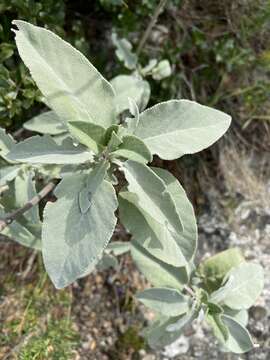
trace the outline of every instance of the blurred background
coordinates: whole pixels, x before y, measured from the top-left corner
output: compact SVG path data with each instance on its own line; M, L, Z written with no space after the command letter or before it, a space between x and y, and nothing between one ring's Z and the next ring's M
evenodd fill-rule
M22 124L44 109L41 95L20 59L16 50L11 24L12 19L22 19L52 30L83 52L107 79L132 72L116 56L112 33L127 40L138 54L139 62L143 67L152 59L170 61L171 74L161 78L147 77L151 87L150 105L173 98L187 98L229 113L233 119L231 128L224 138L207 151L170 162L156 160L156 164L170 170L183 184L196 210L200 232L198 260L232 246L239 246L249 260L256 259L265 267L265 289L256 306L251 309L249 329L260 347L240 359L270 359L270 306L270 155L270 0L171 0L165 1L159 15L146 35L147 29L160 2L156 0L131 1L127 0L0 0L0 126L20 137ZM56 291L44 271L41 257L33 251L7 241L0 241L0 359L40 360L47 359L147 360L176 359L239 359L239 356L220 353L209 332L198 325L188 330L177 343L161 352L151 351L140 336L140 331L151 316L134 301L133 294L146 286L146 282L137 271L128 256L122 257L118 271L111 269L90 275L64 290ZM122 240L129 238L122 229L118 229L114 237Z

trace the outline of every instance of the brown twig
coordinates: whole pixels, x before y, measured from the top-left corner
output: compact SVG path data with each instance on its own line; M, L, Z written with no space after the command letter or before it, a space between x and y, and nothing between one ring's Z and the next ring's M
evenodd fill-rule
M139 43L136 53L138 57L149 36L158 19L158 18L161 13L167 2L167 0L160 0L160 1L157 7L145 32Z
M35 196L28 202L23 206L7 215L4 219L0 219L0 232L1 232L9 225L19 216L23 214L34 206L38 204L40 201L42 199L47 195L54 189L55 185L53 182L50 182Z

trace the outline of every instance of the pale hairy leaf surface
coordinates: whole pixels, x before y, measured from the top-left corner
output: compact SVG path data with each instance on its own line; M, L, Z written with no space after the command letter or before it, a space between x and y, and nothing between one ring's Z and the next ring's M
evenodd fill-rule
M141 79L132 75L119 75L114 78L110 81L116 93L115 101L115 105L117 110L117 114L119 114L126 110L130 109L129 98L131 98L135 102L140 110L144 110L147 105L149 101L150 95L150 86L148 82Z
M221 315L221 318L228 330L228 338L224 343L225 348L234 353L239 354L247 352L251 350L254 346L253 342L249 333L247 329L234 319L226 315Z
M142 140L141 140L137 137L131 135L127 135L122 138L122 142L115 151L110 154L118 157L136 161L145 164L152 161L152 157L151 153L147 147Z
M45 29L20 20L12 21L19 28L15 32L16 36L15 38L19 53L26 66L28 67L34 80L45 97L48 104L57 114L60 118L66 121L84 121L94 123L106 127L115 122L114 95L114 91L109 82L107 82L85 56L69 44L50 31Z
M131 255L134 261L139 269L151 284L157 287L170 287L181 290L184 284L188 283L188 275L187 271L185 267L175 267L159 260L137 242L134 240L132 240L131 245Z
M204 106L192 101L186 100L172 100L155 105L140 114L140 120L134 134L143 140L153 154L157 154L162 159L170 160L178 158L186 154L190 154L198 152L211 145L223 135L229 127L231 120L230 116L218 110Z
M119 39L116 34L117 33L113 33L112 36L112 41L113 43L116 47L116 54L119 60L124 62L125 67L131 70L136 68L137 60L138 62L137 55L132 52L132 46L130 42L126 39L125 38Z
M96 154L102 149L105 133L105 129L101 126L94 124L83 122L69 122L68 127L71 134L82 144L86 146L90 149Z
M15 189L15 195L16 207L18 208L22 207L37 194L35 183L33 179L34 174L28 170L23 168L19 173L15 179L14 187ZM39 213L39 209L38 205L37 205L30 208L23 216L29 221L34 224L39 224L40 222Z
M23 124L23 127L28 130L36 132L43 134L56 135L64 133L67 131L67 128L54 111L46 111L34 117Z
M227 315L232 318L238 322L243 326L246 327L248 323L248 312L246 309L236 310L230 308L226 306L223 306L224 314Z
M15 140L13 139L11 135L6 133L5 129L4 129L0 127L0 156L6 159L6 156L5 156L11 149L15 144Z
M224 343L227 339L228 341L229 333L228 329L226 326L223 321L221 317L221 314L207 314L206 319L208 323L211 327L215 336L222 342Z
M235 310L246 309L250 308L255 302L259 296L263 289L264 281L264 276L262 267L260 265L251 263L245 263L245 262L233 268L229 271L224 279L224 284L221 288L216 291L212 293L211 298L212 301L223 304Z
M103 180L97 188L91 198L91 205L85 213L81 211L78 198L81 191L87 184L87 175L76 174L65 177L57 187L55 193L58 199L55 203L47 203L44 213L44 222L42 232L42 248L44 263L47 271L56 288L62 288L70 284L78 278L91 272L103 255L103 251L107 245L113 233L116 222L116 218L114 214L118 206L115 192L111 184Z
M0 167L0 186L2 186L11 181L15 179L17 175L20 170L21 165L8 165L10 166L6 166Z
M187 196L185 191L178 180L174 177L171 173L164 169L152 167L152 169L164 182L167 188L167 189L175 203L177 212L181 220L183 227L183 232L178 234L178 242L181 246L182 251L186 259L190 260L194 257L197 247L197 243L198 233L196 219L193 207Z
M149 252L158 259L174 266L182 266L185 261L183 254L175 239L170 232L165 232L159 222L156 221L154 217L151 216L139 206L136 195L127 191L121 191L118 198L119 200L119 213L121 222L137 242L141 245Z
M200 263L199 268L198 266L198 271L200 275L203 279L204 283L209 291L213 291L219 288L225 276L233 267L237 266L245 261L240 249L238 248L231 248L214 255Z
M187 312L189 308L188 298L180 293L178 290L170 288L150 288L136 294L136 298L140 301L146 306L159 313L168 316L172 316L172 317L180 315Z
M163 180L159 177L149 168L142 164L129 160L122 165L122 169L128 182L128 190L132 195L128 199L140 212L151 229L147 233L147 238L141 238L142 243L146 240L145 246L153 248L150 251L154 251L154 255L174 266L185 266L190 257L185 258L182 249L182 238L179 238L178 234L182 233L183 229L180 217L177 211L175 203L169 192L167 187ZM129 215L124 216L124 220L131 231L134 230L134 222L129 219ZM139 213L136 217L136 223L139 219ZM156 236L150 236L153 232ZM142 236L144 234L138 230ZM136 228L134 233L137 233Z
M167 328L172 324L176 323L181 317L175 317L161 316L154 321L151 325L144 330L143 335L145 336L150 347L156 349L161 349L168 345L172 343L179 338L182 333L182 329L175 331L167 331Z
M53 138L48 135L40 136L37 135L27 139L19 143L12 147L11 151L7 155L7 159L14 160L26 163L60 164L65 164L82 163L93 160L93 154L84 147L79 145L80 146L74 146L71 138L67 138L59 145L55 142Z
M165 59L159 62L156 67L154 67L152 71L152 78L159 81L171 75L172 73L172 71L171 66L169 61Z

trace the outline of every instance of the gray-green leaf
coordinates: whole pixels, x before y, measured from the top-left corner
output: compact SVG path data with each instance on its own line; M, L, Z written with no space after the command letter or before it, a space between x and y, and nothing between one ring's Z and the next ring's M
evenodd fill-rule
M73 144L72 139L66 138L60 146L55 142L53 138L47 135L43 136L38 136L38 135L27 139L19 143L12 147L11 151L6 155L8 159L28 163L58 164L65 164L82 163L93 160L93 154L83 147L79 146L75 147Z
M235 320L230 317L226 315L221 315L221 318L228 330L228 339L224 342L224 346L230 351L234 353L240 354L243 353L250 351L254 346L253 342L249 333L242 325Z
M102 127L98 125L84 122L79 122L75 121L77 122L69 122L68 127L71 134L82 144L86 146L90 149L96 154L101 150L104 139L105 133L105 129Z
M86 213L82 213L80 209L78 198L80 191L87 185L87 176L79 174L65 177L57 187L55 193L58 199L55 203L47 203L44 213L44 222L42 232L43 256L46 269L56 288L62 288L70 284L78 278L91 272L103 255L103 251L107 245L113 233L116 222L116 218L114 213L117 208L117 201L114 189L111 184L103 180L91 198L91 205Z
M140 121L136 129L134 134L144 140L151 152L158 155L163 159L172 160L180 157L186 154L191 154L202 150L211 145L223 135L229 127L231 120L230 116L220 111L204 106L192 101L184 100L173 100L158 104L140 114Z
M129 135L122 137L122 142L115 151L110 154L118 157L136 161L144 164L152 161L152 157L151 153L147 147L142 140L141 140L135 136Z
M56 135L64 133L68 130L67 129L63 123L54 111L48 111L40 114L31 119L23 124L23 127L28 130L36 132L43 134Z
M136 293L136 298L151 309L160 313L167 316L172 316L172 317L180 315L187 312L189 307L188 298L182 295L178 290L170 288L150 288L152 289L147 289L137 294Z
M30 71L32 76L45 97L47 102L60 118L66 121L84 121L94 123L106 127L115 122L114 91L112 87L86 58L85 56L55 34L45 29L20 20L12 21L17 26L19 30L15 32L16 36L15 40L21 57Z
M129 98L133 99L140 110L144 110L148 103L150 96L150 88L149 83L145 81L132 75L119 75L111 80L111 84L116 92L115 103L118 115L124 111L129 109Z
M136 65L138 60L136 55L132 51L132 46L130 42L126 39L125 38L119 39L115 33L113 33L112 36L112 40L113 44L116 46L116 54L119 60L124 62L125 67L131 70L136 68Z
M263 289L264 281L263 269L260 265L251 263L243 263L238 266L233 268L229 271L224 279L223 283L224 283L223 287L212 293L211 298L212 301L221 303L235 310L246 309L250 308L255 302L259 296Z
M137 242L134 239L131 243L131 254L134 261L140 270L151 284L158 287L170 287L181 290L184 284L188 283L188 275L187 271L185 267L175 267L163 262L155 257Z

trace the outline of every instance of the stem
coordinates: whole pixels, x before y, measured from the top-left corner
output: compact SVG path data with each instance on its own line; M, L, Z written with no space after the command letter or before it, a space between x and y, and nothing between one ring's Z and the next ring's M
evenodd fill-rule
M142 49L151 33L152 29L156 23L158 19L158 18L161 13L167 2L167 0L160 0L160 1L157 7L145 32L139 43L136 53L138 57Z
M184 284L184 288L187 293L192 297L195 298L196 296L196 294L194 292L189 286L185 285Z
M50 182L35 196L28 202L25 205L9 214L3 219L0 219L0 232L1 232L9 225L19 216L23 214L34 206L36 205L47 195L54 189L55 185L53 182Z

